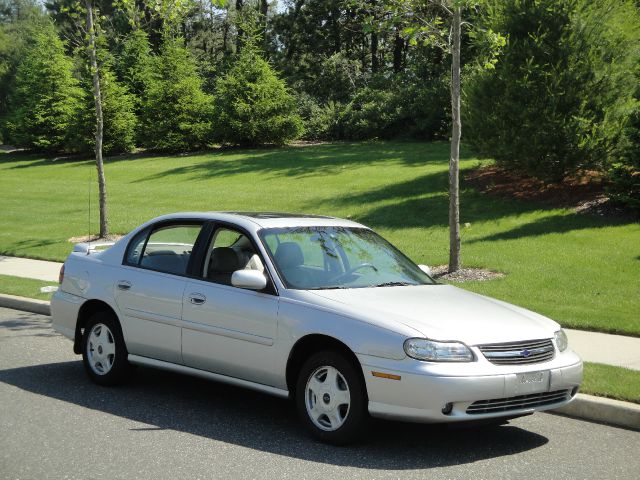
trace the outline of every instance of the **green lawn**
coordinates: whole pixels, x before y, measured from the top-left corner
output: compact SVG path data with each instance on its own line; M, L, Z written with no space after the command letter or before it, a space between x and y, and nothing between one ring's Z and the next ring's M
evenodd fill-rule
M57 286L57 282L47 282L39 280L18 277L5 275L0 275L0 293L44 300L50 300L51 296L51 293L41 293L39 288L47 286Z
M275 149L229 150L174 156L132 156L109 159L106 166L112 232L122 233L159 214L184 210L273 210L326 214L351 218L373 227L417 261L431 265L446 263L448 256L447 143L372 142L368 143L342 143ZM544 209L537 205L489 197L464 187L461 196L461 222L471 224L462 230L462 257L464 265L485 267L507 273L505 278L488 282L464 283L462 287L518 304L554 318L567 327L640 335L640 225L627 220L608 219L575 213L565 209ZM46 159L39 156L0 153L0 253L62 261L71 249L68 238L88 234L89 201L91 197L91 232L97 231L97 189L94 163L89 160ZM481 161L463 150L461 169L471 169Z
M580 390L583 393L606 397L636 403L640 403L640 371L606 365L595 363L585 363L584 368L584 380Z

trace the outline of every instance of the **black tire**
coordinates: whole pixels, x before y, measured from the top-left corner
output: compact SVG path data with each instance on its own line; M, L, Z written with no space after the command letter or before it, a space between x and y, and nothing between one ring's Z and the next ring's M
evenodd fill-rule
M92 315L85 326L82 341L82 354L85 370L90 379L95 383L106 386L113 386L121 383L127 379L132 371L132 367L127 358L128 354L119 322L112 313L101 311ZM103 335L95 344L90 339L92 332ZM102 361L99 357L103 357Z
M359 367L342 354L335 351L322 351L311 356L303 365L297 379L295 400L298 413L303 423L313 436L324 442L336 445L345 445L353 442L359 438L364 431L368 420L368 402L363 378ZM306 389L314 379L323 378L327 383L328 373L334 371L326 367L331 367L338 371L337 381L338 391L347 393L349 398L348 408L332 399L328 389L321 397ZM317 413L326 410L327 414L321 413L318 418ZM317 409L310 408L317 404ZM316 417L314 421L312 414ZM316 412L315 416L312 411Z

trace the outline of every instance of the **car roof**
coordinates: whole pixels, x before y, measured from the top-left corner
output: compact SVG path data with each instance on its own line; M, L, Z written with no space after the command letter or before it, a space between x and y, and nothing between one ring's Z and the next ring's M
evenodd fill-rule
M161 221L183 219L214 220L234 223L247 229L255 231L264 228L277 228L307 226L324 226L365 227L354 221L334 217L317 215L276 212L252 212L230 211L212 211L208 212L179 212L158 217L146 223L151 224Z

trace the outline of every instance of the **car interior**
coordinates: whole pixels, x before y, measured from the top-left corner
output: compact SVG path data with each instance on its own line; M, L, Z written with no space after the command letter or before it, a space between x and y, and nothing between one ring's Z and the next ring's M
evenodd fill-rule
M264 266L260 258L249 239L245 235L225 229L216 233L208 251L204 270L206 278L216 283L227 285L232 285L231 280L233 272L244 269L249 269L264 272ZM233 234L233 239L229 241L229 233ZM224 235L220 234L224 231Z

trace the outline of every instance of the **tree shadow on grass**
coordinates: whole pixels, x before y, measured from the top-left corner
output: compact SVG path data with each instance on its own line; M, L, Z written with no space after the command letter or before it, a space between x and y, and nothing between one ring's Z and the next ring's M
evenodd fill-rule
M447 227L449 223L448 171L443 170L398 183L391 183L384 187L328 199L326 203L332 207L371 205L363 215L358 216L357 220L370 226L395 229L421 227ZM593 215L567 211L568 213L551 213L537 220L523 224L508 231L494 234L468 241L472 243L483 241L505 240L542 235L550 233L562 233L575 230L606 227L633 223L633 220L621 218L605 218ZM485 195L471 188L460 187L460 199L461 223L488 222L507 217L515 217L532 212L544 211L545 207L537 203L506 199Z
M270 453L318 463L369 469L410 470L473 463L486 459L509 456L544 446L549 440L538 434L513 426L477 428L465 430L377 421L364 441L354 446L339 448L321 444L309 438L296 418L293 405L284 400L226 385L151 369L139 368L133 381L119 388L105 388L94 385L87 380L80 361L73 361L0 370L0 381L26 391L149 425L140 429L142 435L145 430L174 430Z
M574 213L560 215L546 216L535 221L521 225L508 231L496 233L471 240L467 243L476 243L489 241L512 240L527 237L533 237L556 233L564 233L577 230L612 227L634 223L632 220L628 220L611 218L603 218L588 214Z
M206 178L232 175L240 173L268 173L286 176L295 176L334 173L343 167L365 165L394 161L406 165L439 163L446 162L448 157L448 144L441 142L375 142L338 142L325 144L298 146L248 148L220 148L212 150L172 154L153 152L145 152L105 157L105 164L154 158L185 159L185 165L157 173L139 181L151 181L173 175L191 175L198 178ZM31 152L14 152L0 156L0 163L27 162L15 165L10 169L18 169L74 163L90 163L94 161L92 157L85 155L47 156ZM194 164L188 160L199 157L207 158ZM468 156L463 149L462 160Z
M199 179L203 179L253 173L292 177L315 176L327 175L344 172L345 169L380 164L419 165L440 164L447 159L446 145L438 143L424 143L371 142L367 143L337 143L297 147L288 147L269 149L235 150L222 151L206 154L209 159L181 166L154 174L138 181L147 182L175 175L186 175Z

